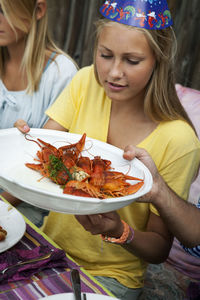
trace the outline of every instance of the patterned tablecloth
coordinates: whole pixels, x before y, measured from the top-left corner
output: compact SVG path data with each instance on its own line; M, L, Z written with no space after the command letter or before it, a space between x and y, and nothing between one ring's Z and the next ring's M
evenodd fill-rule
M70 279L70 269L74 268L79 269L81 278L81 287L83 292L100 294L109 295L115 297L108 291L91 276L83 268L79 266L66 254L66 260L69 268L50 268L45 269L38 273L34 274L31 278L8 283L0 283L0 300L17 299L21 299L32 300L39 299L43 297L55 294L63 293L72 292L72 289ZM42 245L49 246L52 248L60 248L35 226L31 223L25 218L26 224L26 231L23 237L16 245L12 247L12 250L16 249L20 249L29 250ZM0 256L3 254L1 252Z

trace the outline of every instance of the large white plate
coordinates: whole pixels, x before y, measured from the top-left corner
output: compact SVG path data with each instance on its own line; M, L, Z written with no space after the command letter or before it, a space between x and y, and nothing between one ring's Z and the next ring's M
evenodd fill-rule
M7 250L13 246L22 238L24 234L26 229L26 225L24 220L21 214L14 208L6 203L2 201L0 201L0 226L1 226L7 231L7 235L5 240L4 241L0 241L0 253L1 253Z
M36 171L30 169L25 166L25 162L34 162L33 158L36 157L36 152L40 149L36 143L26 140L23 134L19 132L16 128L0 130L0 186L5 190L22 200L38 207L50 210L72 214L92 214L112 211L128 205L134 201L139 197L147 193L152 188L152 177L149 171L139 160L135 159L131 161L124 160L122 156L123 152L122 150L103 142L90 138L86 138L85 149L89 149L89 151L84 151L82 156L88 156L92 158L96 155L101 156L101 158L110 160L115 170L125 173L130 172L127 174L144 179L144 184L140 190L134 194L122 197L102 199L85 197L79 197L67 194L63 194L63 190L56 184L47 178L41 180L41 175ZM81 135L64 132L45 129L31 129L30 134L34 139L39 138L54 145L54 146L59 147L68 143L76 143L81 137Z
M73 293L60 293L62 294L51 295L43 298L41 299L58 300L75 300L75 297ZM87 300L110 300L112 299L119 300L118 298L114 298L109 296L97 294L91 293L86 293Z

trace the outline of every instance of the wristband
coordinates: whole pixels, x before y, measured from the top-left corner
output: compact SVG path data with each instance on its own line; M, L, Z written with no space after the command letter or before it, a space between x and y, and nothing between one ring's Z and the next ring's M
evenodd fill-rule
M121 244L128 244L133 240L134 236L134 231L127 223L122 220L121 221L123 224L123 229L124 227L122 235L121 234L120 238L109 237L105 235L102 235L101 233L101 237L103 241L112 243ZM131 231L132 234L131 235L130 239L128 239L130 231Z
M133 228L129 226L130 232L131 230L131 235L130 239L127 239L125 243L126 244L132 243L130 242L133 240L134 236L134 232Z

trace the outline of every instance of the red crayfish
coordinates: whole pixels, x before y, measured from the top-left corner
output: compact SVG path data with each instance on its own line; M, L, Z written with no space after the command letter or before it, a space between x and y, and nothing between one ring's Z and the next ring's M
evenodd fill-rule
M27 138L28 140L36 142L40 148L37 152L37 164L31 163L25 163L26 166L32 169L40 172L43 177L48 177L57 184L63 186L63 193L79 196L92 197L104 199L110 197L118 197L136 193L143 185L145 180L130 176L121 172L114 171L111 167L111 161L103 159L99 156L96 156L92 159L82 156L82 151L84 147L86 138L86 134L84 133L79 141L76 143L57 148L50 144L45 142L41 139L33 140ZM135 184L131 184L127 181L135 180L140 181Z

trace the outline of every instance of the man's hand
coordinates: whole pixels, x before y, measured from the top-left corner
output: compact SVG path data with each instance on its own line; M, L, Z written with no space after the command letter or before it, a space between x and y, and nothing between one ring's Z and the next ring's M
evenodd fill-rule
M87 215L77 215L75 216L78 221L84 228L92 234L94 235L99 234L103 234L108 236L115 237L117 238L121 236L123 232L123 225L119 216L116 212L110 212L108 213L99 214Z
M151 191L143 196L137 199L137 202L152 202L152 203L156 200L156 196L158 195L159 190L163 184L165 185L164 181L160 175L154 162L150 155L145 149L136 147L131 145L125 147L123 157L128 160L132 160L136 157L138 159L148 168L152 175L153 179L153 185Z

